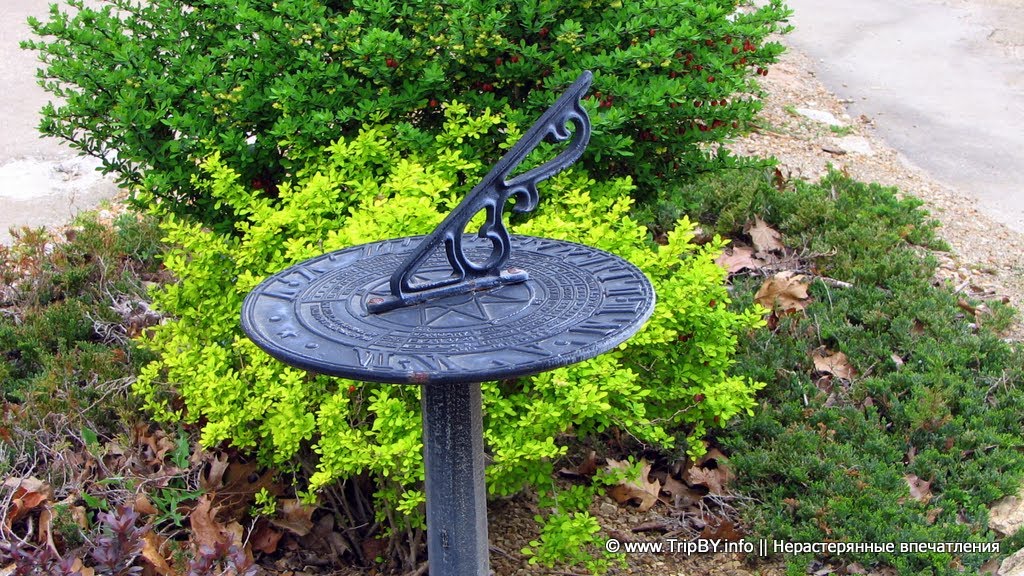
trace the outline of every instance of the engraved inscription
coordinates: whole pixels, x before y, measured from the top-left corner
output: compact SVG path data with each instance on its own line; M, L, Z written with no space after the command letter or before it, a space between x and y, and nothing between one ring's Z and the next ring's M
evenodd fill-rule
M267 279L247 297L243 310L242 326L258 345L283 361L323 373L365 380L417 383L439 380L468 382L526 375L566 364L610 350L640 328L653 309L654 293L649 282L639 270L618 257L581 245L544 239L512 236L513 248L509 265L529 271L529 280L461 295L448 296L377 314L368 314L364 305L369 298L387 296L389 274L417 243L416 238L401 239L350 248L309 260ZM447 272L443 254L439 254L419 267L418 274L428 277ZM466 235L467 256L485 258L491 244Z

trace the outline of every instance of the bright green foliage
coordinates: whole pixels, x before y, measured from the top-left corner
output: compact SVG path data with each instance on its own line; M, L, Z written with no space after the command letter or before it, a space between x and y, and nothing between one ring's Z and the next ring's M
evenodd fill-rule
M426 152L416 152L420 139L394 126L370 127L329 147L320 163L303 172L299 184L282 186L278 202L253 194L216 155L202 164L205 175L198 183L222 209L232 211L238 219L236 234L216 234L194 223L171 219L164 225L170 247L164 263L179 279L154 293L156 305L177 319L160 326L150 346L161 358L143 369L135 388L158 419L201 423L204 445L224 443L257 451L264 462L283 466L311 450L309 485L314 492L348 477L367 474L375 478L380 509L414 513L422 500L421 421L417 387L354 383L311 374L288 367L266 355L242 335L237 320L243 297L262 279L288 265L317 254L375 240L428 232L481 176L485 168L467 143L502 125L495 115L467 117L463 107L453 105L446 110L450 121ZM510 494L527 485L549 481L550 461L566 450L555 439L570 430L583 436L615 427L647 442L670 445L677 430L689 432L690 453L699 454L705 428L751 408L759 384L729 375L737 334L761 323L757 309L738 313L728 310L722 270L713 262L722 245L718 240L700 248L691 242L693 226L684 220L665 245L651 244L643 227L630 219L629 180L597 182L578 169L544 182L539 213L513 231L584 242L613 252L639 265L653 281L660 300L647 328L621 348L592 360L531 378L484 384L486 444L492 459L487 482L493 493ZM400 522L422 522L417 515Z
M133 183L164 200L163 207L216 223L231 215L214 210L212 197L191 187L191 178L199 173L195 160L219 151L224 165L239 173L243 186L263 189L271 195L323 147L343 135L353 136L363 122L407 122L432 132L443 124L442 105L458 99L478 112L507 106L509 123L525 127L585 68L595 72L593 95L587 102L596 129L585 163L605 174L633 176L644 196L660 193L662 176L672 180L719 164L722 159L711 146L745 130L759 107L756 76L780 55L782 46L765 38L783 29L788 10L777 0L755 9L747 0L522 0L416 0L398 3L384 0L99 0L99 8L85 7L82 0L66 0L70 10L54 4L47 19L29 21L40 39L23 44L42 56L41 84L65 104L45 106L40 130L100 159L124 182ZM487 162L498 157L494 141L481 143Z

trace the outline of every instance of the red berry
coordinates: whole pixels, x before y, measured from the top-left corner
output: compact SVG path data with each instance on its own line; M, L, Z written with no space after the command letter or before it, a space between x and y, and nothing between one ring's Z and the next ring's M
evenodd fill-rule
M669 104L670 108L675 109L677 107L677 103L673 102Z
M714 41L710 39L706 39L708 40L705 40L705 45L709 47L713 46L714 45Z
M718 101L717 100L713 100L709 102L710 106L716 106L718 105Z
M727 100L723 99L719 101L719 105L721 106L725 106L728 104Z
M715 308L717 305L717 301L713 299L709 301L709 307L711 308Z
M704 394L696 394L693 399L695 403L699 403L703 402L706 398Z
M495 65L499 67L503 65L504 61L503 62L503 58L499 57L498 56L495 60Z
M549 29L546 27L542 27L539 32L540 36L545 38L547 37L549 33Z
M702 104L703 103L699 100L695 100L697 101L694 101L694 107L700 107Z
M482 86L482 90L486 92L492 92L494 89L493 85L489 83L484 83Z
M715 77L712 75L710 76L708 76L707 81L708 83L712 83L715 81Z
M354 385L350 385L348 388L349 393L354 393L356 390L356 386Z
M673 71L670 71L668 75L668 77L673 79L677 77L678 76L677 72Z
M432 108L436 108L439 104L439 102L435 99L431 99L429 102L429 106Z
M656 34L656 29L652 28L650 29L649 30L649 35L650 37L654 37Z
M732 50L732 54L739 54L740 50L740 48L736 46L733 46Z
M739 63L744 65L747 64L747 58L745 57L741 57L739 61Z
M686 59L688 62L693 60L694 58L694 54L692 53L687 53L686 58Z
M386 66L390 68L395 68L399 65L398 64L397 60L390 57L386 59Z
M723 38L726 44L732 44L733 40L731 36L727 36Z
M510 61L513 63L517 63L519 62L519 58L517 55L513 55L512 57L511 55Z
M768 75L768 71L767 69L763 69L761 73L762 76L766 76Z
M701 65L697 65L693 68L698 72L703 70L703 66Z
M251 184L252 188L256 189L257 190L261 190L265 187L263 180L260 178L256 178L252 179Z

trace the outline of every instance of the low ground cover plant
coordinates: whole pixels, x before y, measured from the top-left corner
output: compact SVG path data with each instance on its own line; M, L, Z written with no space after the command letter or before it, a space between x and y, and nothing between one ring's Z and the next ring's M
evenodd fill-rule
M367 242L429 232L487 169L474 145L477 140L500 137L510 144L518 138L517 129L493 114L471 115L464 106L447 105L445 129L428 145L401 125L366 126L359 134L329 146L321 160L301 172L298 185L283 185L276 202L259 196L216 154L203 163L204 176L195 181L222 209L234 212L238 220L235 234L219 234L175 217L162 224L170 247L163 262L178 280L153 293L156 307L174 319L159 326L146 346L160 358L143 368L134 389L158 421L197 424L205 446L225 445L256 452L263 463L296 473L298 488L309 501L320 495L346 519L348 536L370 535L363 528L381 522L392 542L415 543L423 527L421 429L418 387L351 383L287 367L261 351L242 335L237 320L243 297L268 275L314 255ZM576 241L613 252L640 266L655 284L660 302L648 326L623 347L592 360L532 377L484 384L485 436L490 462L487 472L489 492L502 496L550 481L553 461L565 452L563 435L584 436L615 429L652 445L672 445L699 457L706 432L749 410L760 383L729 375L738 336L762 323L758 308L729 309L723 269L713 264L723 245L720 240L694 245L694 225L683 219L661 245L653 243L644 227L630 218L629 179L594 180L578 168L543 183L541 205L530 220L513 225L513 232Z
M594 137L583 163L596 174L633 176L639 198L671 194L665 184L727 163L725 149L713 145L744 131L759 108L757 79L783 50L769 35L785 29L788 12L780 0L771 0L758 7L744 0L598 0L498 2L494 0L460 0L393 2L321 0L207 0L203 2L104 0L94 3L72 0L53 5L47 18L29 21L38 38L23 44L41 56L40 83L63 103L45 106L40 129L99 159L147 205L155 197L165 209L230 228L231 213L218 212L215 200L190 182L201 172L196 162L217 151L223 163L238 173L243 184L271 197L323 148L341 136L354 136L364 122L410 123L430 134L443 127L443 105L457 99L477 112L502 109L510 125L529 125L584 68L595 72L594 88L586 103L594 123ZM478 143L489 163L501 156L496 141Z
M780 181L769 174L757 171L720 174L691 187L687 196L695 213L716 215L708 224L749 242L742 230L756 215L779 231L786 250L734 278L735 303L747 306L769 278L781 271L800 272L809 297L798 302L778 300L767 329L741 341L738 372L767 383L753 417L739 420L717 439L731 453L740 491L760 500L747 514L759 537L802 542L990 542L1002 537L988 530L987 509L998 498L1017 493L1024 478L1021 431L1024 409L1024 362L1020 346L1001 341L999 331L1013 312L993 303L970 302L934 280L935 262L923 248L943 248L918 200L900 199L892 189L857 182L835 171L818 183ZM974 574L993 554L922 553L918 554L854 554L841 558L788 557L793 570L802 571L813 561L895 567L900 574Z

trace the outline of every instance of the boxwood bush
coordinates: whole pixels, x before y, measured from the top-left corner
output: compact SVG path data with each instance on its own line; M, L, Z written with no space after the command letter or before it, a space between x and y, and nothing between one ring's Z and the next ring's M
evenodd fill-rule
M467 106L445 105L446 123L436 136L428 137L399 125L368 126L328 147L318 162L299 172L296 185L282 185L277 201L259 195L217 154L204 161L196 184L218 209L232 212L237 224L233 233L217 233L185 219L169 218L164 225L170 247L163 261L179 279L154 293L156 306L176 318L159 326L149 346L160 358L143 369L134 388L158 420L190 422L202 429L202 443L255 451L264 463L295 471L298 485L311 500L319 494L349 515L349 535L363 533L375 518L363 518L344 502L358 486L370 486L378 521L410 543L423 521L421 426L418 387L354 383L289 368L261 351L241 334L238 319L243 297L267 276L291 264L328 251L377 240L429 232L487 170L475 142L490 139L514 143L519 129L493 114L469 116ZM583 169L574 169L543 183L541 204L531 220L513 225L512 232L575 241L614 252L638 265L653 281L659 298L649 325L625 345L592 360L532 377L484 384L488 488L492 494L508 495L530 485L550 482L552 460L565 453L565 439L614 429L653 445L676 445L696 456L704 452L703 434L753 407L760 383L730 375L738 335L761 324L760 309L729 310L723 270L713 262L724 244L718 238L700 247L693 243L694 227L684 219L662 245L652 243L644 227L629 217L631 184L627 178L592 180Z
M201 172L196 161L218 151L223 164L238 173L241 184L273 197L315 153L341 136L353 136L363 122L409 123L431 132L441 128L443 104L456 98L476 111L504 109L510 125L531 123L584 68L595 72L594 90L587 104L594 122L594 134L585 165L604 175L631 175L641 197L672 192L663 183L722 164L725 152L713 145L745 130L759 107L756 79L783 49L767 35L784 29L787 12L780 0L768 0L759 9L746 0L523 0L515 3L490 0L157 0L142 2L134 0L68 0L64 7L54 3L47 18L29 20L37 38L22 45L40 52L40 84L62 102L44 107L41 132L69 141L74 148L103 159L105 168L134 188L140 203L159 197L162 207L228 227L233 214L219 212L205 189L192 187L191 179ZM493 143L480 142L485 162L499 155Z

